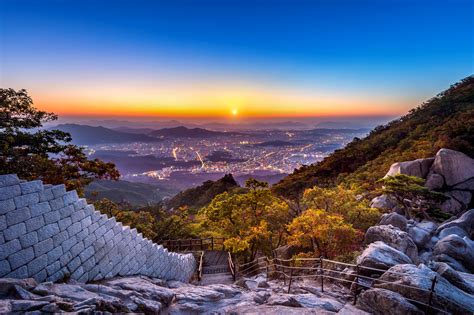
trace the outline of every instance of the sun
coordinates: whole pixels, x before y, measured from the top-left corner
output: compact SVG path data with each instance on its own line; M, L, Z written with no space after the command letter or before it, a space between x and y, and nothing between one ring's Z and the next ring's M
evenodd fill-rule
M233 116L237 116L238 114L238 109L235 108L231 110L232 117Z

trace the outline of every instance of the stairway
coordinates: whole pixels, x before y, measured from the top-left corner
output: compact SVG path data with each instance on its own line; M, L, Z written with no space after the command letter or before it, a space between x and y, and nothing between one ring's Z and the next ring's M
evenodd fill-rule
M227 252L223 251L204 251L203 269L203 273L200 285L219 284L233 284L233 278L229 268L228 261L228 256Z

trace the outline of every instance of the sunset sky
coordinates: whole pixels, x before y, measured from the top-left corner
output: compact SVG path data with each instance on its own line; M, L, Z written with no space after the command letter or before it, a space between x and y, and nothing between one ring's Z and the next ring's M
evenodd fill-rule
M314 117L327 116L400 115L461 79L473 73L473 1L381 1L233 1L46 1L0 0L0 87L26 88L39 108L63 115L98 116L201 117Z

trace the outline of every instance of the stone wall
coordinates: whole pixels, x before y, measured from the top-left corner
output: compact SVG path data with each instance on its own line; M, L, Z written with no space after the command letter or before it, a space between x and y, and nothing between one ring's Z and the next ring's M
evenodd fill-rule
M169 280L189 281L195 269L195 259L191 254L185 255L173 253L145 238L138 232L97 211L83 199L78 198L76 191L66 191L64 185L43 185L41 181L21 182L16 175L0 175L0 277L19 278L33 277L38 281L58 281L67 277L83 282L127 275L144 275Z

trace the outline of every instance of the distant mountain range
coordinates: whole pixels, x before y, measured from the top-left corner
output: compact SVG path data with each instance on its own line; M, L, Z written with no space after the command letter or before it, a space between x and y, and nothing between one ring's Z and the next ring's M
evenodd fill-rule
M148 134L153 137L161 137L168 138L166 137L183 138L205 138L223 136L232 136L243 135L236 132L227 132L213 131L201 128L189 128L181 126L180 127L168 128L161 129L153 131Z
M102 127L95 127L86 125L70 124L61 124L49 129L57 129L71 134L73 143L79 145L90 145L112 143L146 142L155 142L160 141L159 139L142 134L135 134L118 131Z

